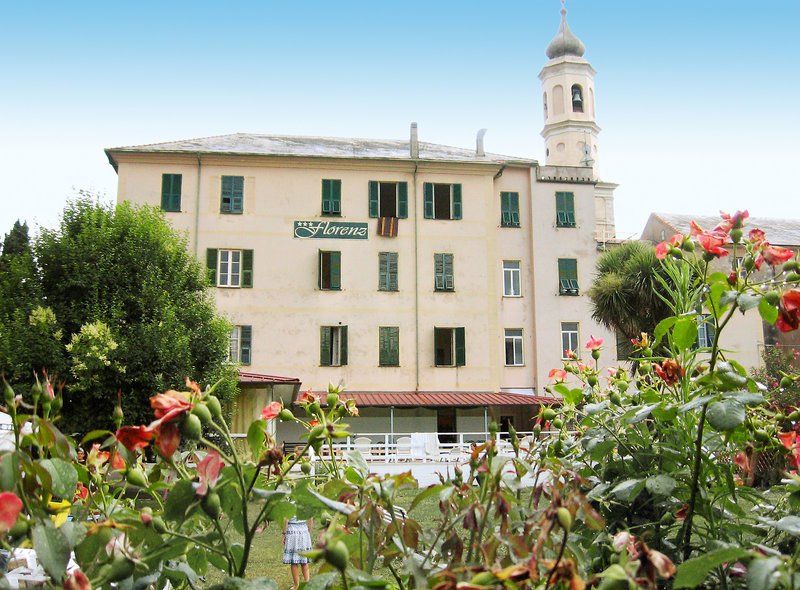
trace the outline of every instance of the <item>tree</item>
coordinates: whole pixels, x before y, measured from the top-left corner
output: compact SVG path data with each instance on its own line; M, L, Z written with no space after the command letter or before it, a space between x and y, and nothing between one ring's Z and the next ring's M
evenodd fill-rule
M33 341L57 340L58 352L49 351L55 358L41 358L42 351L34 355L7 354L0 358L0 367L19 382L30 381L31 372L58 372L57 381L64 384L64 430L83 432L92 428L111 427L113 408L120 393L126 423L142 422L150 415L149 398L159 392L183 386L187 376L206 384L224 380L216 392L224 399L231 399L236 388L235 369L227 361L229 324L216 314L204 269L188 252L185 239L177 235L158 210L122 204L115 206L101 205L86 196L67 205L57 230L42 229L33 246L36 264L31 279L37 283L37 295L22 313L18 312L14 333L2 330L0 350L32 348ZM28 345L12 346L9 341Z
M660 279L666 278L661 263L656 259L654 247L648 243L637 241L630 241L610 249L603 253L599 258L596 269L597 273L588 294L592 302L592 318L623 336L625 341L640 337L641 332L652 333L659 321L671 315L670 309L662 298L665 291Z

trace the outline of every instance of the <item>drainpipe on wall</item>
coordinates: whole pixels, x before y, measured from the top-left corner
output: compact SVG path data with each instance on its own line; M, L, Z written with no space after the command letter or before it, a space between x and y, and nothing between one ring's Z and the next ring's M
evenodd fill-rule
M414 162L413 185L413 202L412 207L414 222L414 247L415 269L414 281L415 293L415 304L414 308L415 322L415 393L419 393L420 383L420 349L419 326L419 277L418 242L418 226L417 203L418 194L417 181L419 151L418 132L417 123L412 121L410 131L410 157Z
M196 200L195 207L196 205L194 236L194 249L196 258L200 259L199 244L199 230L200 208L200 202L201 192L200 188L201 178L201 160L200 153L196 153L198 167L197 170L197 179Z

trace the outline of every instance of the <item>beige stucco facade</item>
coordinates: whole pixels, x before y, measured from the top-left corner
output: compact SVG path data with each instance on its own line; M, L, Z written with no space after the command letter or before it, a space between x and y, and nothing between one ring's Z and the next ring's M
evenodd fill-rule
M253 341L250 371L301 377L304 385L317 390L341 380L353 391L483 391L520 390L542 394L550 369L561 365L561 322L578 322L581 342L591 334L612 338L591 321L585 296L559 296L558 258L576 258L581 292L590 284L596 258L594 185L591 181L557 182L538 180L536 164L345 160L290 157L126 153L112 151L119 173L118 200L160 207L162 174L182 175L181 211L165 213L172 224L186 234L197 258L204 262L207 248L253 250L253 288L215 288L216 303L234 325L252 325ZM399 221L397 237L376 236L376 220L369 217L367 186L374 180L408 182L409 217ZM423 183L461 184L463 204L462 219L425 219L423 215ZM294 221L367 222L368 240L331 238L307 239L293 237ZM459 367L439 367L434 364L434 327L465 327L467 364ZM320 366L320 326L348 326L348 361L346 366ZM318 287L318 250L341 251L341 290L323 290ZM220 188L222 175L244 176L243 214L220 213ZM378 366L378 327L399 326L401 359L397 367ZM398 253L398 291L378 291L378 252ZM341 179L341 217L322 217L320 204L322 179ZM454 254L454 290L443 292L434 289L434 253ZM504 361L504 329L522 329L524 365L507 367ZM574 194L576 228L557 228L555 192L568 191ZM501 227L501 191L519 193L521 227ZM505 260L520 261L521 296L503 295L503 264Z

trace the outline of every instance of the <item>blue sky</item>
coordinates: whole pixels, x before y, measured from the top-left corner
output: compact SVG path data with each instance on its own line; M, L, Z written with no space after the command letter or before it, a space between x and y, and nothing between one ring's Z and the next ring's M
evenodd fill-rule
M472 149L478 128L487 128L486 151L544 160L539 72L546 61L544 50L558 29L560 2L553 0L490 2L427 0L367 2L176 2L146 0L133 3L95 2L5 2L0 8L0 165L4 185L0 197L0 236L19 218L53 228L65 203L79 188L102 193L107 201L116 198L116 177L102 149L237 132L399 139L407 139L410 122L417 121L421 140ZM588 48L585 55L598 73L595 79L601 178L620 184L614 203L620 237L638 234L651 211L706 214L749 207L751 215L800 218L800 183L794 179L800 145L796 111L800 108L800 3L788 0L758 3L735 0L651 2L567 0L569 26Z

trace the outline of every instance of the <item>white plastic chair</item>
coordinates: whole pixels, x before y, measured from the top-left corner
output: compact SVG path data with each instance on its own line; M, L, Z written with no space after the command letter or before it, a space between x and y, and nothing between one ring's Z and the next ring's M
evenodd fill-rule
M411 437L406 436L397 438L396 447L396 458L398 461L402 460L406 460L410 461L412 459L411 444Z
M371 440L367 437L358 437L354 439L354 450L358 451L362 456L366 460L370 460L374 458L371 452L372 448Z

